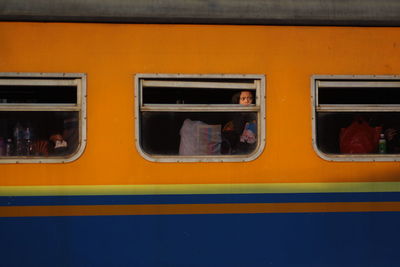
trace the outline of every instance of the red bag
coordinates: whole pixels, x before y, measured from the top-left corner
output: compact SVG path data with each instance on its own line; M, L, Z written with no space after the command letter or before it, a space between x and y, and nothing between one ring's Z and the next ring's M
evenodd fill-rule
M362 119L358 119L353 121L351 125L346 128L341 128L340 135L340 149L341 153L348 154L362 154L373 153L377 151L380 133L381 133L382 129L381 127L372 127L366 122Z

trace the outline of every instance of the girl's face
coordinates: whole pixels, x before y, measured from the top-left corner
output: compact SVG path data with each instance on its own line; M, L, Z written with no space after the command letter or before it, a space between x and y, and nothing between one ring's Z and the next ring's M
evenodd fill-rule
M247 91L242 91L240 95L239 102L239 104L243 105L247 105L252 104L253 101L253 97L251 92Z

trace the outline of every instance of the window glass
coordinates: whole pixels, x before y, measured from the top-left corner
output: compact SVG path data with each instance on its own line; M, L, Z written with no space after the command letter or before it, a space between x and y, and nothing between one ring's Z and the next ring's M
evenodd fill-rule
M85 97L85 79L84 75L76 74L21 74L5 73L0 78L0 162L4 163L21 162L61 162L75 160L83 150L85 136L84 125L86 125L84 117Z
M400 160L400 81L393 77L359 76L313 76L313 97L314 113L313 125L314 145L318 153L324 158L330 160L340 160L381 161Z
M137 146L142 155L146 158L153 161L227 161L252 160L259 154L263 146L264 126L263 118L264 110L264 83L263 76L249 75L212 76L202 75L136 75L136 111L139 115L136 121Z

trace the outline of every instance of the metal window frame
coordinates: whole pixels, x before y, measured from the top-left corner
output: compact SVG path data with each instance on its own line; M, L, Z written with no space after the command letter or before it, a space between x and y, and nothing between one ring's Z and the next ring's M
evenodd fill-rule
M264 149L266 141L265 112L265 101L266 79L265 75L255 74L136 74L134 77L134 93L135 99L134 104L135 136L134 136L136 148L140 155L147 160L154 162L245 162L254 160L259 157ZM250 154L244 155L197 155L193 156L167 155L156 155L145 152L140 145L141 136L140 135L140 111L185 112L241 112L246 111L253 112L257 112L258 130L257 148ZM151 79L167 79L165 78L180 80L178 86L187 87L188 85L192 88L215 88L216 82L195 82L191 85L184 81L186 79L245 79L254 79L254 87L251 87L236 83L236 87L228 83L217 83L221 89L247 89L256 90L256 104L246 107L236 104L217 105L213 104L187 105L188 104L143 104L142 94L143 88L143 80L145 85L152 85L163 86L159 82L165 81L151 81ZM164 88L175 87L176 83L166 80Z
M4 156L0 157L0 164L7 163L67 163L77 160L83 153L86 147L87 139L87 117L86 113L87 97L86 74L82 73L41 73L7 72L0 72L0 85L12 85L45 86L77 86L77 99L76 104L54 104L8 103L0 103L0 111L61 111L74 111L79 113L79 143L77 148L74 153L62 156L36 157L20 156Z
M335 154L325 153L319 150L317 143L317 114L321 112L333 112L337 113L342 112L400 112L400 105L370 104L372 105L364 104L318 104L318 89L322 87L355 87L359 88L366 87L400 87L400 75L312 75L311 80L311 98L312 120L312 143L314 151L322 158L329 161L360 162L393 161L400 161L400 154Z

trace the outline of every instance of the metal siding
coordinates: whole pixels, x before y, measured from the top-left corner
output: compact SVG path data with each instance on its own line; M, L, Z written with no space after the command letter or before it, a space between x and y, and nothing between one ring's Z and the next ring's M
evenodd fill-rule
M188 0L105 0L101 1L95 0L48 0L24 1L2 0L0 4L0 21L52 21L85 22L150 23L177 23L234 24L283 25L337 25L360 26L400 26L400 2L396 0L355 0L351 1L339 0L305 0L301 1L287 0L276 1L272 0L218 0L210 1Z

